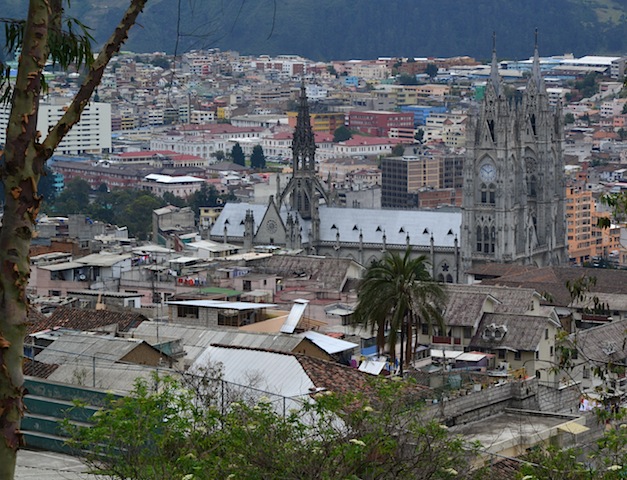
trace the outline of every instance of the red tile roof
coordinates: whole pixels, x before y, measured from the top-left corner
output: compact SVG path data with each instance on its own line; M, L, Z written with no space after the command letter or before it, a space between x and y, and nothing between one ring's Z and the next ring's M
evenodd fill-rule
M148 318L141 314L137 313L116 312L109 310L84 309L64 307L57 307L51 316L41 318L36 321L29 324L27 333L30 334L59 327L62 327L75 330L86 331L98 330L110 325L117 324L119 331L126 331L138 325L144 321L148 321Z

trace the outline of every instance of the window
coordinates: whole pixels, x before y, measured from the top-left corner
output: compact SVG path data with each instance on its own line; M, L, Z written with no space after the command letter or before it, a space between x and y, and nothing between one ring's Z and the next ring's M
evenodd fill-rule
M506 356L505 354L506 354L505 350L499 350L498 353L498 359L500 360L504 360Z
M521 353L520 351L516 351L514 354L514 360L519 360L517 361L521 360Z
M539 360L539 351L536 351L535 354L535 359L538 360Z
M199 308L196 306L182 305L177 306L177 316L185 318L199 318Z
M545 340L548 340L549 336L549 332L548 328L546 329L545 330Z
M429 325L425 323L421 325L421 333L424 335L429 335Z
M472 338L472 327L468 326L465 326L463 332L464 338L468 339Z
M552 346L550 346L550 357L553 357L554 353L554 347Z

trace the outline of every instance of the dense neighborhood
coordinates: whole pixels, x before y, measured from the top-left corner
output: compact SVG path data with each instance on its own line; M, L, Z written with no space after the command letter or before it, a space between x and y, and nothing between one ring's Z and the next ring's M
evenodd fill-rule
M324 392L369 394L373 380L407 379L424 418L433 419L467 445L481 445L470 468L488 467L493 478L519 478L523 458L539 444L566 448L590 444L605 433L597 411L614 411L627 397L627 230L624 213L605 200L627 190L627 93L624 56L540 56L537 40L526 60L499 60L495 43L490 63L468 58L395 58L318 62L295 55L245 56L233 51L197 50L178 55L121 52L112 59L92 100L47 164L45 200L31 241L27 336L24 341L26 407L22 428L27 448L72 454L62 422L75 400L73 421L86 421L103 407L107 394L121 398L137 394L137 378L158 392L157 378L210 380L213 398L224 414L239 402L262 403L281 418L308 407ZM44 71L48 88L40 107L37 129L46 133L63 115L82 75L53 65ZM0 107L0 144L5 144L9 106ZM393 286L386 298L375 296L387 284ZM388 310L386 300L408 289ZM458 473L447 463L446 474L452 478ZM395 281L408 273L407 284Z

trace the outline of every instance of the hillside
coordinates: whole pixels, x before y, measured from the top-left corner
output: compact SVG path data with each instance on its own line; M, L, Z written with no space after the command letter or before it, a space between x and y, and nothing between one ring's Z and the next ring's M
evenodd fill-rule
M525 58L532 54L534 28L539 29L541 53L546 55L570 52L575 54L627 52L627 2L620 0L478 0L471 1L445 0L364 0L357 2L349 0L266 0L225 2L213 0L181 1L182 12L178 30L181 34L177 51L213 47L236 50L244 54L298 54L319 60L361 58L374 58L380 56L437 56L470 55L482 60L490 56L492 32L496 30L498 55L505 58ZM141 27L132 32L126 49L141 52L164 51L174 52L177 27L177 2L170 0L152 0L140 19ZM71 3L75 15L94 27L94 35L99 42L108 35L120 17L126 0L86 0ZM3 16L20 15L24 2L17 0L5 0L7 4Z

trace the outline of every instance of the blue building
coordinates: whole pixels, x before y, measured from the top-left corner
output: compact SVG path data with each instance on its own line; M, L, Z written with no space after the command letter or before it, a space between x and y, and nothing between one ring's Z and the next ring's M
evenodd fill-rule
M445 113L447 110L445 106L411 105L407 105L405 106L401 106L401 112L410 112L414 114L414 127L425 125L427 119L431 114L438 113Z

